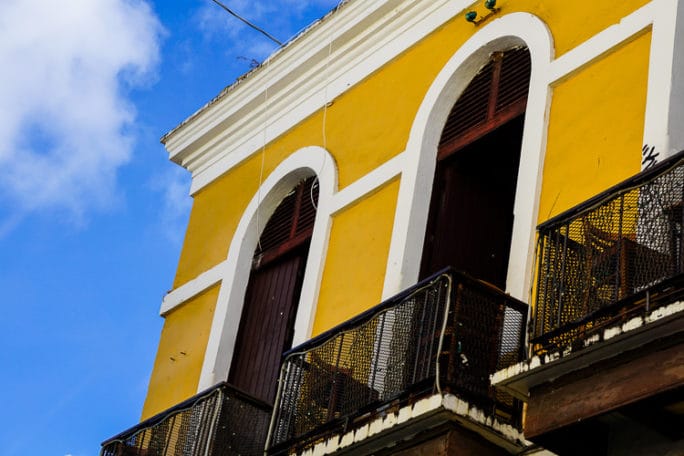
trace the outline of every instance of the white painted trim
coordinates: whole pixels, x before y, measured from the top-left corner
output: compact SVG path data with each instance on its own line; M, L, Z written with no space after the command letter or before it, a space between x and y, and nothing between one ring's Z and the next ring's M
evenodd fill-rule
M323 107L325 103L337 97L463 11L471 2L465 0L453 1L443 0L385 1L374 2L353 1L327 19L290 45L278 51L260 68L239 83L226 89L214 100L201 109L163 139L171 158L192 172L191 194L195 193L260 149L264 142L270 142ZM560 57L550 67L549 79L554 82L581 67L652 23L654 14L669 10L661 5L677 0L654 0ZM269 107L267 129L264 124L265 105Z
M415 283L418 278L436 160L438 142L449 112L471 79L488 60L491 52L525 44L529 48L532 61L532 72L521 154L521 161L514 209L515 217L508 277L508 290L513 296L524 299L528 296L527 286L534 257L534 239L546 135L547 109L550 100L547 77L554 50L550 31L541 20L529 13L513 13L495 20L482 28L458 50L442 69L425 96L414 121L406 148L405 168L402 177L383 292L384 299Z
M648 79L648 86L643 143L654 148L659 155L656 161L660 161L679 151L684 145L684 133L681 126L684 115L684 84L681 80L684 69L683 53L684 49L684 25L684 9L677 0L656 0L652 3L654 7L654 16Z
M603 30L550 63L549 82L555 82L580 68L625 41L637 34L652 24L655 10L655 2L651 2L625 17L618 23Z
M684 149L684 114L684 5L676 0L662 0L664 4L659 17L665 17L669 12L669 17L674 19L673 23L674 31L669 37L673 46L670 58L674 60L671 65L669 92L668 144L663 158L670 156ZM659 88L657 80L652 86L649 79L649 95L652 89ZM653 62L654 66L661 63Z
M316 27L296 45L283 49L256 72L222 94L166 136L164 140L171 159L187 168L192 174L191 194L195 193L260 149L264 141L270 142L323 107L325 103L337 97L463 11L471 0L385 0L376 2L354 1L325 21L329 31L324 27ZM269 109L268 128L264 129L263 115L267 97ZM327 59L330 47L333 54Z
M198 386L198 392L227 379L243 306L245 292L250 273L252 259L261 230L277 206L291 189L302 179L317 174L319 183L319 195L318 206L295 324L295 341L304 340L309 337L316 305L320 279L325 258L330 227L330 208L332 196L337 189L337 172L334 160L328 152L318 147L308 147L295 152L283 161L266 179L245 210L231 241L227 259L217 267L224 274L216 305ZM257 217L263 222L258 227ZM199 281L193 287L199 289Z
M202 273L195 278L170 292L163 299L159 315L164 316L173 309L218 283L226 276L227 261L223 261L210 269Z
M287 191L292 179L320 171L331 175L320 180L334 183L326 198L323 186L296 324L294 345L302 342L310 336L330 228L330 216L353 203L399 174L402 178L383 292L384 299L404 289L417 280L433 177L438 139L450 109L471 78L486 60L490 52L525 43L532 54L532 73L515 206L515 220L508 277L509 293L523 300L528 299L534 253L534 241L550 99L549 84L570 73L646 27L655 16L659 18L653 36L659 30L661 42L666 44L672 30L662 18L671 13L673 0L655 0L591 39L593 46L580 45L554 62L552 38L543 21L528 13L513 13L496 19L485 25L455 53L434 81L416 116L405 151L336 194L337 178L332 157L320 148L307 148L294 154L280 165L264 183L261 190L263 218L267 217ZM283 95L274 98L273 112L287 112L269 125L267 135L262 131L251 136L245 131L254 125L247 122L223 134L227 121L247 115L243 112L251 110L259 117L259 109L238 102L232 115L213 112L213 104L225 103L223 98L209 105L186 125L177 130L179 144L171 137L167 145L177 153L193 148L192 154L205 155L205 166L193 179L193 193L261 148L255 141L270 141L324 105L324 77L319 84L307 88L309 96L292 105ZM239 319L227 319L228 315L240 315L249 270L243 271L254 250L258 238L253 220L258 204L254 197L234 236L227 259L166 296L160 310L164 314L223 279L198 389L203 389L227 377ZM353 49L335 59L339 64L328 88L328 101L340 94L458 13L467 2L450 2L439 0L416 21L407 20L384 40L364 35L366 43L375 40L380 43L362 52L348 41ZM655 90L658 79L649 77L649 101L657 107ZM393 14L416 14L414 7L404 3ZM200 128L206 112L212 114L212 127ZM228 134L248 139L237 145L230 145ZM304 159L305 150L313 153ZM320 52L308 59L320 58ZM357 30L350 26L348 33Z
M401 153L386 162L342 190L334 196L332 206L332 213L334 214L352 204L371 192L377 189L401 173L404 166L404 162L405 154Z

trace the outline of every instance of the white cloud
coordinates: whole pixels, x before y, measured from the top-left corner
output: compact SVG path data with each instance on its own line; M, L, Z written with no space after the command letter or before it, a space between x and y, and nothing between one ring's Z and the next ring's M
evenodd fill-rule
M162 225L161 229L170 241L180 246L184 237L190 211L192 204L192 199L189 195L190 181L190 174L185 170L175 165L173 165L164 172L153 176L150 185L152 190L163 193L163 202L158 219Z
M106 209L116 202L116 171L128 161L132 152L134 137L130 132L136 113L128 97L130 88L150 83L154 78L159 56L159 44L163 29L148 5L142 0L66 0L58 2L46 2L42 0L1 0L0 5L0 139L0 195L6 218L42 210L57 210L78 221L91 209Z

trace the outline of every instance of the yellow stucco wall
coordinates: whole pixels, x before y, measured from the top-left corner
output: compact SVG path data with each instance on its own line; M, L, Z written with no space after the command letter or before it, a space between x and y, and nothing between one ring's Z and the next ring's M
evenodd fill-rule
M479 30L459 15L336 99L325 113L318 111L213 182L196 194L174 284L176 288L224 260L234 232L248 203L257 191L260 182L288 155L306 146L325 146L334 157L339 171L339 188L343 189L404 150L412 123L425 94L442 67L464 42ZM648 32L605 55L554 86L539 220L548 218L638 171L643 122L650 36ZM379 302L383 283L399 182L395 180L334 217L313 332L319 333ZM146 417L195 393L208 330L218 292L215 288L167 315L144 413ZM642 0L618 2L595 2L591 0L501 0L499 16L518 11L531 12L546 22L553 37L556 56L560 56L646 3ZM185 362L189 369L180 369L167 358L181 346L184 337L193 337L193 350Z
M334 216L316 315L312 335L316 335L358 314L380 302L397 198L399 187L399 179L394 179L359 203L351 206Z
M556 85L553 92L539 213L539 220L543 221L589 198L639 171L645 110L649 51L651 36L650 30L624 44L615 51L594 62Z
M507 13L513 10L528 12L537 16L548 25L553 36L556 58L579 45L603 30L612 25L619 23L621 19L648 3L648 0L630 0L610 2L599 2L592 0L535 0L531 1L519 0L501 0L496 3L501 9L501 13ZM480 6L484 2L476 2L483 14L486 10Z
M142 419L152 416L195 394L197 387L212 319L219 290L218 285L207 290L166 315L156 358L142 415Z

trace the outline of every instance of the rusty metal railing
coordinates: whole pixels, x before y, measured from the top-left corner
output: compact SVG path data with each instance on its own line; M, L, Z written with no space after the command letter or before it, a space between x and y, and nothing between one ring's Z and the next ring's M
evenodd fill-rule
M102 443L101 456L161 456L172 455L195 456L263 456L272 407L238 390L226 383L222 383L173 407Z
M493 372L521 360L527 305L510 297L491 285L452 271L443 271L347 322L286 353L282 365L279 388L267 446L271 455L307 447L320 440L372 419L388 407L407 403L432 392L451 392L467 400L491 416L496 416L502 421L517 425L520 414L519 404L511 397L495 393L488 378Z
M684 157L681 153L621 183L568 211L555 217L539 226L538 263L536 286L536 305L530 329L533 352L538 353L570 346L581 349L582 341L606 326L668 302L683 288L678 284L683 271L684 245L682 236L684 224Z

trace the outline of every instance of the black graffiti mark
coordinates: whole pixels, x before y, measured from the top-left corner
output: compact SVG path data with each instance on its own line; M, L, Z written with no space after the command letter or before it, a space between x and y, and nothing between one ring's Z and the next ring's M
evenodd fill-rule
M654 153L655 149L655 146L650 146L646 143L642 148L642 156L644 157L641 163L644 169L648 169L654 166L657 162L657 158L659 155L659 153Z

